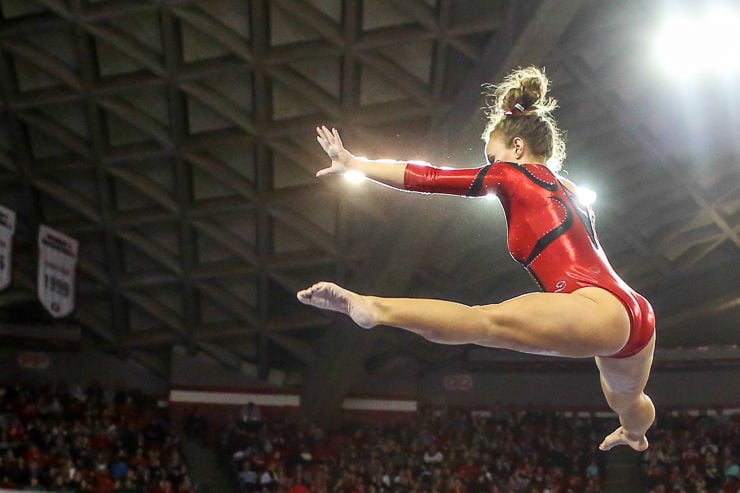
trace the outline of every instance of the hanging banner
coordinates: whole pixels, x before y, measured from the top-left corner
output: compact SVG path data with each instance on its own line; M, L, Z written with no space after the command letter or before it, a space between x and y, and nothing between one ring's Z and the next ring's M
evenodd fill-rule
M41 225L39 231L38 243L39 249L39 263L37 283L38 296L43 306L56 318L67 316L75 309L75 276L78 248L78 242L48 227Z
M0 204L0 290L5 289L10 284L12 276L12 250L13 236L15 227L16 215L14 211L5 207Z

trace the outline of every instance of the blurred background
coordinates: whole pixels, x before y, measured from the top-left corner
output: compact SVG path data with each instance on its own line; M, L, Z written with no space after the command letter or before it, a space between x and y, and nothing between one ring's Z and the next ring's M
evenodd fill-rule
M498 81L515 66L544 66L560 106L555 115L568 136L567 178L596 193L597 235L618 272L654 304L658 322L658 348L650 391L659 405L740 406L737 345L740 341L740 77L737 34L740 18L737 2L512 0L0 0L0 204L16 212L11 284L0 295L4 381L99 380L108 385L125 383L159 395L179 389L247 389L296 396L302 414L326 422L353 396L388 396L417 404L578 406L603 410L594 362L529 356L471 346L440 346L390 328L360 331L346 319L298 304L294 292L319 280L330 280L371 295L445 298L470 304L494 303L536 289L526 272L507 255L504 218L498 201L404 194L370 183L313 177L328 161L315 140L316 125L337 126L349 151L367 157L424 160L440 166L472 167L484 164L482 83ZM37 232L42 223L79 241L75 311L62 319L51 318L36 298Z

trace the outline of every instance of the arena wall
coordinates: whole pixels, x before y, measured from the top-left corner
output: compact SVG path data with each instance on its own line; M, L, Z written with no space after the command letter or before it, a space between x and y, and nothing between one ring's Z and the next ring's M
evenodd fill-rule
M471 370L469 366L444 366L430 371L421 367L410 358L396 358L372 369L348 397L407 401L425 405L459 405L487 408L499 406L530 406L551 408L606 409L599 385L598 373L592 360L584 360L574 366L525 369L517 356L496 362L489 361ZM85 344L77 351L35 351L3 347L0 352L3 363L0 378L3 382L84 384L93 381L110 388L119 386L136 389L166 398L172 390L212 391L242 394L287 394L299 396L298 388L263 381L243 369L239 371L228 368L204 354L191 354L181 349L172 350L170 380L158 376L133 361L101 352L89 344ZM701 408L711 407L728 408L740 407L740 386L735 365L727 364L701 368L676 367L657 361L647 389L657 406ZM179 412L180 419L194 408L183 403ZM282 415L298 412L299 404L279 411ZM233 408L229 406L222 411L233 416ZM200 403L201 407L218 403Z
M32 384L64 383L69 384L85 384L95 381L105 388L123 387L137 389L152 395L166 395L170 385L166 378L155 375L149 370L132 360L101 352L90 343L83 343L79 349L67 351L39 351L6 347L0 349L0 357L3 363L0 373L0 381L8 383L17 382Z

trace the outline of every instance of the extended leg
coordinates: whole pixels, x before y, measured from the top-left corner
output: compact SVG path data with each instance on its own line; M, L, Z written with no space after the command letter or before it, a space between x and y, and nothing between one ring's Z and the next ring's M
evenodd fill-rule
M587 357L599 354L613 354L623 346L629 333L629 321L621 303L609 293L597 288L584 288L572 294L532 293L496 305L470 306L441 300L373 297L360 295L330 283L322 282L298 293L298 299L303 303L347 314L359 325L367 328L376 325L390 325L414 332L432 341L447 344L462 344L471 343L532 353L576 357Z
M621 426L605 438L600 446L601 450L608 450L617 445L628 445L639 452L648 448L648 442L645 433L652 424L655 417L655 409L651 399L643 392L650 373L655 343L654 335L651 342L636 355L623 359L601 358L597 357L596 361L601 373L601 386L610 407L618 414Z

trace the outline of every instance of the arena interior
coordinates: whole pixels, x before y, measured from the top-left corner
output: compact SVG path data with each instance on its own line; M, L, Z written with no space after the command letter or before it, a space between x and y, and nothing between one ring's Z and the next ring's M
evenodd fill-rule
M117 493L385 492L506 493L735 493L740 491L740 95L740 7L735 1L621 0L0 0L0 281L6 281L0 293L0 490ZM372 183L314 176L329 160L315 140L317 124L339 128L346 147L357 155L426 161L438 166L469 167L484 165L482 84L498 81L514 67L544 66L560 108L554 114L568 137L567 177L596 193L597 233L615 269L653 304L657 321L657 349L647 390L659 411L645 453L621 447L602 453L597 446L619 423L604 401L594 359L562 359L466 345L441 345L390 327L361 330L347 318L299 304L294 293L319 280L329 280L366 294L447 299L471 305L496 303L537 288L507 251L505 219L497 200L402 193ZM66 244L66 281L50 282L43 258Z

